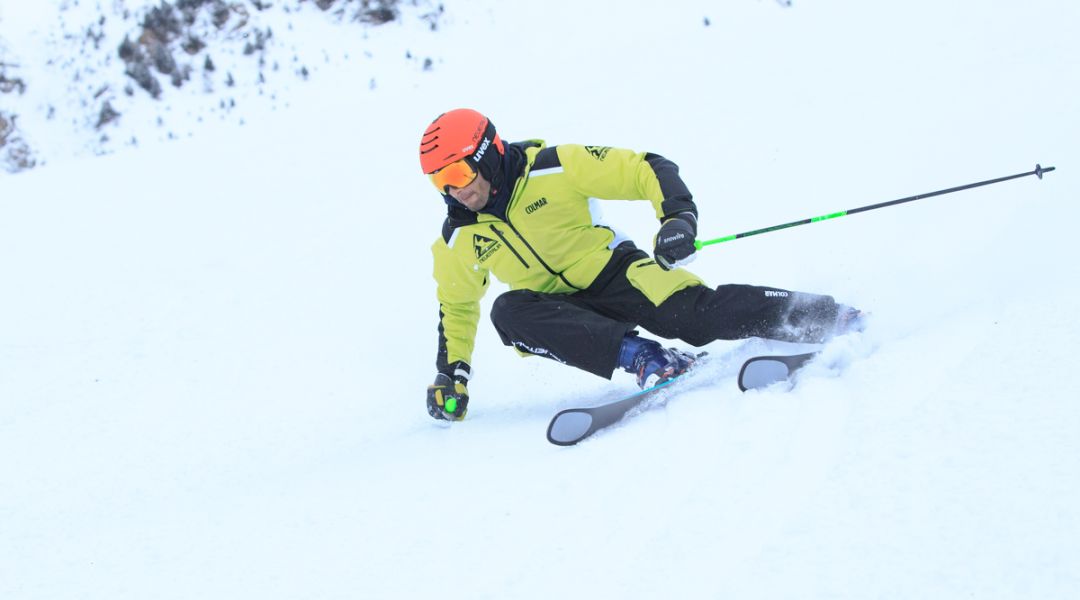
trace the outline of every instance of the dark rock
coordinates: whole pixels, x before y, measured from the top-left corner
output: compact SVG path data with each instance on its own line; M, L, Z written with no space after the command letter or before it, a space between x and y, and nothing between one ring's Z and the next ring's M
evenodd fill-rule
M265 50L265 47L267 40L271 39L273 35L271 30L268 28L264 31L258 29L254 30L254 40L249 40L243 51L244 55L250 55Z
M142 62L130 62L124 72L133 79L138 85L149 93L155 99L159 98L162 90L159 82L152 74L146 63Z
M3 112L0 112L0 147L4 146L8 137L14 130L14 114L10 117L6 116Z
M132 41L126 35L124 40L120 45L118 49L118 56L125 62L131 62L137 59L141 55L141 51L138 45Z
M0 163L8 172L15 173L32 168L37 164L33 156L33 152L27 143L16 133L16 115L6 114L0 111Z
M150 48L151 57L154 65L160 73L168 75L174 73L177 68L177 64L168 48L162 44L152 44Z
M379 8L364 10L361 14L361 21L377 25L388 23L396 19L397 15L393 9L386 7L379 7Z
M191 68L190 65L184 65L174 70L171 75L171 82L173 86L178 88L182 86L182 84L190 79Z
M218 29L222 29L228 21L232 12L229 7L223 4L219 4L213 9L212 16L212 22Z
M192 55L196 54L204 48L206 47L206 43L196 37L189 35L185 40L181 46L182 48L187 54Z
M161 6L152 8L143 19L142 26L144 30L144 36L149 34L156 38L163 43L167 43L179 37L183 31L180 19L175 9L167 2L162 2Z
M20 95L25 92L26 86L25 82L20 78L16 78L10 79L0 73L0 93L7 93L16 92Z
M114 109L108 101L105 101L99 114L99 117L94 129L99 129L105 125L118 119L122 114Z

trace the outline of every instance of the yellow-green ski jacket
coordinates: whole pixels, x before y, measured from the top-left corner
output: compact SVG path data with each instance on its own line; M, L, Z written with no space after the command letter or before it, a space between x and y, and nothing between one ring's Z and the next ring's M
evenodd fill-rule
M608 147L569 145L547 146L539 140L508 145L508 151L524 154L524 169L511 184L513 188L504 218L483 212L473 213L461 207L451 208L440 237L432 245L440 315L437 366L440 371L459 360L470 364L480 313L479 302L486 291L491 274L513 289L527 289L544 293L571 294L588 287L612 257L612 249L626 239L594 218L596 199L650 200L659 219L689 210L696 215L696 208L675 164L658 155ZM631 281L657 305L677 290L702 282L685 270L664 271L656 266L650 269L637 269L642 281Z

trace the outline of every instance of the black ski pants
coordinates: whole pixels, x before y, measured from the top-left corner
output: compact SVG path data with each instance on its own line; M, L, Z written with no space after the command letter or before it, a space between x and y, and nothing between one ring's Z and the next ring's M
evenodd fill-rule
M839 307L831 297L766 287L737 284L721 285L714 289L699 285L675 292L657 307L627 280L626 271L632 262L649 256L629 243L615 249L613 258L589 288L572 294L548 294L527 290L514 290L500 295L494 303L490 317L504 344L526 353L547 357L609 379L617 366L619 350L624 337L639 327L662 338L679 339L693 346L702 346L716 340L729 340L757 337L794 342L821 342L833 331Z

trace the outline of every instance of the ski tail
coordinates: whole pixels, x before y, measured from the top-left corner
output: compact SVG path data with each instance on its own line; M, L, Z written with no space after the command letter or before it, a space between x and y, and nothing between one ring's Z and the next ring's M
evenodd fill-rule
M789 381L794 374L819 354L819 351L794 355L771 355L759 356L748 359L739 371L738 382L739 389L744 392L751 389L760 389L779 382Z

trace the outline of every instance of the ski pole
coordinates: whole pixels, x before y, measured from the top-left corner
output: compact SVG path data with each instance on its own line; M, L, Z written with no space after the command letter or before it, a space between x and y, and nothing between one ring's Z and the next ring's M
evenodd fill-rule
M1056 170L1053 166L1043 168L1038 163L1033 171L1008 176L917 195L828 214L764 228L708 240L701 240L695 241L695 245L698 250L706 246L771 232L807 224L836 218L922 199L951 193L1019 178L1034 175L1042 180L1043 174Z

